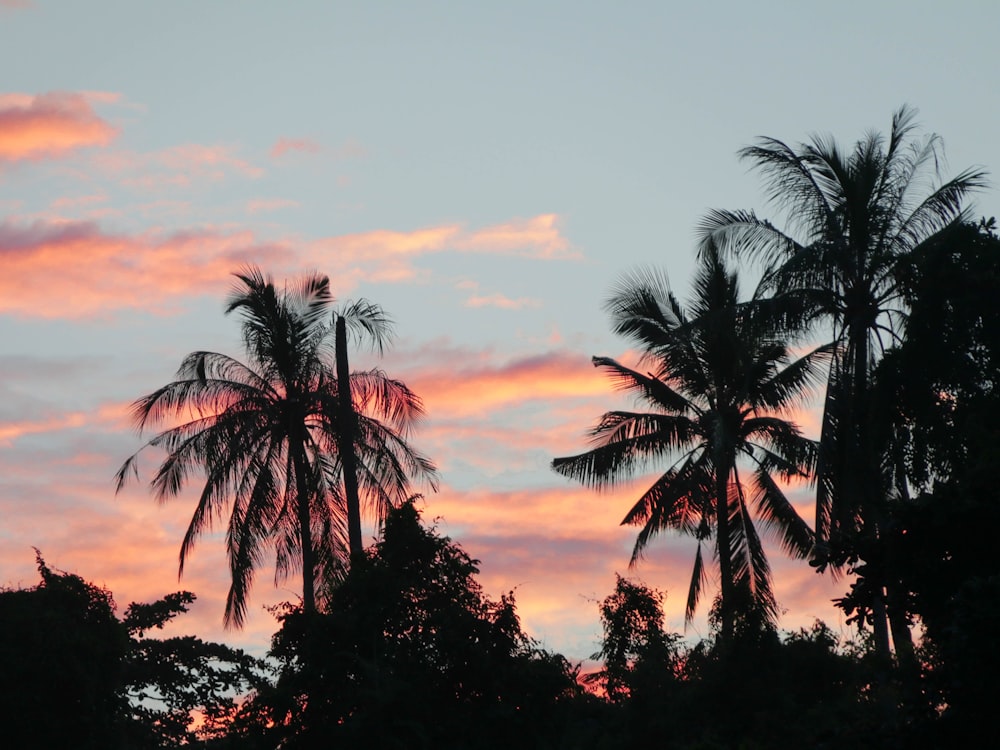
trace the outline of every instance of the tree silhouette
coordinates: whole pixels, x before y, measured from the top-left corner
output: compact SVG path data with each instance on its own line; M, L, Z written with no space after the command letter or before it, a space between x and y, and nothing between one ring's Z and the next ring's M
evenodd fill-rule
M188 636L157 638L149 635L186 610L196 597L188 592L177 592L151 604L131 603L119 620L112 593L73 574L51 569L35 550L41 582L31 589L0 590L0 738L10 747L129 749L199 747L207 738L224 736L241 695L266 683L269 672L265 664L236 649Z
M869 418L871 374L882 353L901 336L907 310L901 276L910 254L954 231L968 218L961 201L971 192L985 185L984 171L970 169L926 192L926 186L936 178L942 144L935 134L918 140L913 136L915 111L905 106L894 114L888 139L872 131L844 153L831 138L814 137L810 143L792 147L777 139L764 138L739 153L767 178L767 197L787 214L787 233L749 211L713 211L702 222L703 248L719 246L738 255L764 261L763 289L776 295L796 294L809 303L802 322L830 324L837 349L829 370L817 469L816 531L817 549L814 561L821 569L830 563L838 567L858 556L861 547L877 547L884 519L878 451ZM876 611L873 620L878 648L885 655L890 650L883 592L876 591Z
M644 693L662 694L664 686L679 678L681 670L679 651L680 636L664 630L663 593L617 575L615 590L599 604L603 635L601 649L590 657L604 662L601 669L585 677L585 681L602 687L608 699L614 702L637 701L645 697Z
M341 585L334 592L329 612L310 615L297 608L282 612L270 655L281 664L281 675L274 689L260 692L246 710L258 719L258 734L270 739L270 746L294 748L345 746L478 748L545 746L553 732L551 719L557 704L578 694L574 669L560 656L543 651L522 631L512 594L495 601L488 598L477 580L477 561L446 537L421 524L417 509L411 501L389 511L381 540L354 559Z
M226 313L240 313L247 364L223 354L197 350L184 359L173 381L132 404L132 417L140 431L151 425L181 421L155 435L144 446L164 449L167 455L151 482L156 498L162 502L179 494L194 469L203 469L206 479L180 549L180 572L198 537L229 509L227 543L231 580L225 611L226 626L242 625L254 572L267 549L275 551L277 580L300 568L303 579L303 607L308 611L316 610L316 582L334 580L341 572L347 555L346 502L341 483L345 453L355 459L356 483L386 504L406 499L412 479L434 481L433 463L406 444L405 433L422 412L420 399L403 384L376 370L348 375L358 410L342 411L339 382L330 358L333 347L332 296L327 276L308 274L291 289L280 290L254 266L235 274L237 283L227 302ZM140 451L126 460L116 476L119 491L131 475L137 477ZM343 451L339 436L343 430L353 437L352 450Z
M737 276L729 272L715 252L703 253L688 314L682 309L663 278L650 270L625 277L607 304L616 333L626 336L641 346L641 367L653 368L646 374L605 357L594 357L594 365L608 371L620 389L634 394L652 410L607 412L591 432L596 447L580 455L553 460L555 471L596 488L609 488L649 467L669 462L668 467L625 516L623 523L641 526L632 558L634 564L652 537L664 529L694 535L699 541L686 607L686 619L691 620L707 578L701 543L713 538L720 574L720 616L722 641L731 641L738 607L756 613L761 624L773 624L778 615L767 558L750 514L751 505L787 552L804 558L812 547L812 533L792 507L773 477L807 477L813 466L816 446L782 416L793 406L816 375L827 351L821 349L793 362L782 334L782 318L788 314L778 302L740 304ZM747 487L740 474L741 458L751 465L752 481Z
M361 336L368 337L380 354L390 337L391 321L380 306L361 299L334 313L335 368L338 383L347 385L338 389L338 394L341 422L337 437L337 443L342 462L344 490L347 509L347 523L349 551L352 556L360 553L363 548L361 525L361 504L358 477L358 462L355 443L358 433L358 415L353 400L348 352L348 327ZM377 516L381 519L392 504L392 497L381 492L376 503Z

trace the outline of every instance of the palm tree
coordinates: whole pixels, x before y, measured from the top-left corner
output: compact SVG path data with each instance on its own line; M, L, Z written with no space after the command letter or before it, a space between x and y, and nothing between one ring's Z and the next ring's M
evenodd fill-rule
M634 565L654 535L668 529L695 536L699 540L686 606L686 620L691 621L707 578L701 544L713 537L720 575L719 611L722 642L730 642L738 615L756 615L770 625L778 618L768 562L750 511L751 507L787 553L804 558L812 548L812 532L792 507L774 478L808 477L814 463L815 445L784 417L813 379L826 351L819 350L792 362L782 332L779 302L738 303L738 278L727 270L715 252L706 252L701 259L689 315L676 300L664 277L649 270L626 276L606 304L616 331L641 346L643 373L606 357L594 357L593 364L609 372L620 389L636 395L649 409L645 411L609 411L590 432L596 446L583 454L553 460L555 471L599 489L611 488L649 466L668 462L668 467L627 513L622 523L641 526L631 559ZM741 472L745 461L753 477L746 484Z
M225 611L226 626L242 626L253 575L268 548L276 555L276 583L300 567L303 578L303 609L316 610L316 581L328 581L340 571L346 558L346 496L340 485L344 457L337 439L346 420L338 398L343 381L335 377L332 362L332 296L327 276L308 274L294 288L280 290L254 266L235 274L237 282L226 304L226 313L239 312L247 363L217 352L195 351L183 360L175 380L132 404L132 418L140 432L151 425L169 425L142 446L161 448L168 454L150 483L158 501L165 501L180 494L193 470L202 469L206 478L180 549L180 574L198 537L228 511L227 543L231 580ZM405 442L407 430L422 413L420 399L403 384L376 370L348 375L355 398L353 454L359 483L382 507L407 498L411 480L434 480L434 465ZM139 451L126 460L116 475L117 490L138 473Z
M347 524L350 555L360 554L363 549L361 522L360 488L358 482L358 462L354 445L358 432L358 416L352 392L348 351L348 326L359 336L367 336L381 355L389 340L391 331L391 321L381 307L362 299L350 304L343 310L334 312L334 345L337 382L347 384L338 390L338 394L341 423L337 434L338 448L342 462L343 480L347 513ZM378 505L380 519L384 515L389 504L382 502Z
M829 371L817 469L815 565L839 567L866 554L861 548L877 548L884 496L877 445L868 413L873 369L886 348L899 341L906 324L904 270L910 256L928 244L942 241L969 219L962 199L985 184L984 172L972 168L943 183L936 180L941 148L940 137L913 138L915 111L905 106L894 114L889 139L872 131L845 154L831 138L817 138L796 148L769 137L739 152L768 179L767 196L788 214L788 233L748 211L714 211L701 224L703 247L716 246L764 262L763 289L777 295L796 294L809 303L801 324L825 323L832 326L832 341L838 346ZM883 592L876 586L874 625L879 651L890 653ZM927 193L927 184L938 184Z

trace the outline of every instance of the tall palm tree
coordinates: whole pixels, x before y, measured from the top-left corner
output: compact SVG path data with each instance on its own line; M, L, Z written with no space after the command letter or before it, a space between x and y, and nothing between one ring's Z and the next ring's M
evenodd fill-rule
M347 523L349 551L352 556L362 552L361 505L358 477L358 462L354 444L358 434L358 416L352 392L348 351L348 330L352 330L360 338L369 337L373 347L381 354L391 335L391 321L380 306L362 299L354 302L343 309L334 312L334 345L336 374L338 382L347 385L338 389L338 396L341 421L337 435L338 447L342 463L344 491L347 510ZM387 507L386 498L381 498L383 502L378 503L379 516L383 518Z
M857 142L851 152L843 152L832 139L818 137L796 148L769 137L739 153L767 178L767 197L786 213L790 229L786 232L749 211L713 211L702 223L703 246L717 246L765 263L763 288L776 295L795 294L808 301L810 311L801 322L830 324L837 349L829 370L817 470L816 530L817 540L816 564L822 569L830 563L836 567L858 557L861 547L877 548L884 500L876 441L868 414L872 372L885 349L899 340L905 327L906 309L902 279L909 256L929 243L940 242L969 218L962 204L967 195L985 184L985 173L972 168L945 182L936 179L942 146L938 136L913 137L915 111L905 106L894 114L888 139L873 131ZM874 625L879 651L890 653L882 592L876 589Z
M792 362L783 335L778 302L740 304L737 276L727 270L715 252L704 253L695 281L693 301L687 313L675 299L664 277L649 270L626 276L606 304L616 332L631 339L641 347L640 371L606 357L595 357L592 363L610 373L619 388L635 395L649 409L644 411L606 412L590 434L596 444L589 452L552 461L555 471L599 489L612 487L649 467L668 465L626 515L622 523L641 526L631 559L634 564L655 534L668 529L695 536L699 541L686 606L686 620L692 619L707 577L701 545L713 537L720 578L719 610L722 642L731 641L738 616L756 614L772 625L778 616L768 562L751 514L751 507L788 553L804 558L814 542L811 530L797 514L774 478L808 477L814 463L815 445L784 417L816 376L826 351L819 350ZM748 464L751 477L746 482L741 467Z
M165 501L181 493L192 471L202 469L206 478L180 549L180 574L198 537L228 511L227 546L231 576L225 611L226 626L242 626L253 575L268 548L276 554L276 582L300 568L303 576L303 609L316 610L316 582L334 577L346 558L346 499L340 483L344 459L338 437L346 420L338 396L345 382L334 376L332 298L328 277L316 274L306 276L293 288L280 290L254 266L235 274L237 282L226 304L226 313L240 313L247 363L216 352L196 351L184 358L175 380L132 404L132 418L140 432L151 425L169 425L124 462L116 475L117 490L138 473L138 457L144 448L157 447L168 453L150 483L158 500ZM405 442L407 430L422 413L420 399L403 384L375 370L347 375L359 409L352 411L356 476L362 487L384 506L407 498L411 480L434 480L434 465Z

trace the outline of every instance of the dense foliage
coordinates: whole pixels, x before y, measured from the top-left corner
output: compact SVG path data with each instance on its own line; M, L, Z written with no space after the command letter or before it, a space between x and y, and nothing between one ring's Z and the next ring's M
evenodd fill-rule
M111 593L72 574L51 570L38 554L38 567L42 580L35 588L0 591L0 724L10 747L128 749L180 747L225 734L240 695L267 680L267 666L237 649L191 637L153 638L147 632L160 629L195 600L190 592L177 592L151 604L131 603L120 620Z
M388 514L382 539L361 558L355 560L341 585L331 595L329 613L310 614L297 607L280 613L281 628L274 638L271 655L281 663L281 675L273 689L258 694L247 711L264 719L263 736L290 749L332 745L412 748L486 748L530 745L532 737L552 736L559 729L549 723L562 704L578 693L574 670L563 658L540 649L521 629L512 593L491 601L475 579L477 564L461 548L422 525L412 502Z

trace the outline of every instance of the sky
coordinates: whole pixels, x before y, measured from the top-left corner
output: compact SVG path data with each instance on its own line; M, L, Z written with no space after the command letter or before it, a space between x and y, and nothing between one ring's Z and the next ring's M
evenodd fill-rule
M996 36L1000 4L968 0L948 5L913 2L552 2L170 2L0 0L0 586L35 585L34 546L50 564L111 589L120 607L186 588L199 600L171 629L264 652L277 625L266 607L301 594L294 578L274 587L272 570L259 571L242 632L221 627L228 574L222 537L205 535L177 581L177 555L198 487L160 506L141 482L114 494L114 472L144 442L127 421L128 403L170 381L184 354L199 348L240 355L239 322L222 314L234 271L252 262L282 281L313 270L328 274L337 298L378 301L395 319L396 342L381 360L365 350L353 355L357 367L380 366L421 395L428 413L411 440L440 467L441 487L422 502L424 516L481 562L481 582L493 598L513 589L525 629L545 647L580 661L599 649L598 601L613 591L616 571L666 592L667 627L680 632L694 550L689 539L661 535L635 569L627 567L636 530L618 524L650 476L608 493L593 492L551 472L551 459L587 449L586 429L606 410L630 405L590 363L591 355L634 356L612 333L602 305L619 277L641 265L664 270L683 300L693 273L696 224L712 208L747 208L772 216L759 180L735 154L761 134L795 143L826 133L849 145L870 130L888 131L894 109L916 106L924 133L940 133L945 145L944 177L971 166L999 169ZM807 627L817 618L848 634L831 600L847 588L770 549L783 628ZM790 493L806 520L813 520L809 489L796 486ZM977 216L998 211L993 187L975 200ZM707 636L707 600L686 635ZM817 437L817 417L806 409L801 427ZM141 466L147 482L157 463L152 454Z

